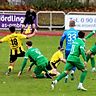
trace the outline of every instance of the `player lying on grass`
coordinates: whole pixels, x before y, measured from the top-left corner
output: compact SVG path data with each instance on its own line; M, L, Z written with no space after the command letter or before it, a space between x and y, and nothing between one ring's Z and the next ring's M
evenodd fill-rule
M87 63L89 60L90 59L91 60L92 72L96 72L95 64L95 60L94 57L96 53L96 42L86 53Z
M47 64L48 66L48 61L46 57L43 55L42 54L38 48L33 48L32 46L32 42L31 41L27 41L26 44L26 46L28 49L25 54L24 60L22 64L21 70L19 71L18 75L19 77L22 73L27 63L28 57L30 59L32 63L31 64L31 68L33 65L37 65L36 66L34 70L34 72L32 76L35 78L52 78L49 74L48 70L46 68ZM45 75L41 72L43 71L47 73Z
M11 33L11 34L8 35L4 37L0 40L0 43L4 42L8 42L10 46L10 64L8 68L8 72L6 72L6 75L8 75L11 71L13 68L16 61L18 57L24 57L25 53L25 52L22 45L22 39L27 39L35 35L35 32L31 34L27 35L25 35L18 33L15 32L15 27L13 26L12 25L9 29Z
M85 35L85 33L81 31L78 33L78 38L73 42L71 50L66 62L64 70L54 81L53 80L51 86L53 90L55 86L63 77L64 77L68 74L71 69L75 66L80 70L81 70L82 74L81 72L80 81L80 82L78 86L78 89L86 91L86 90L88 90L83 87L83 83L85 79L87 72L86 66L87 66L86 60L85 49L85 43L83 39ZM82 55L84 62L83 64L82 61L81 61L79 56Z

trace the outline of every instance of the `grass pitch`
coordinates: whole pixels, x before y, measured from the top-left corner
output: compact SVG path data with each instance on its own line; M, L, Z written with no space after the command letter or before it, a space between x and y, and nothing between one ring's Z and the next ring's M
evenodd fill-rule
M29 61L27 64L26 68L25 68L21 77L22 78L18 78L17 75L20 69L23 59L24 58L18 58L13 71L10 75L11 76L6 76L5 73L9 64L9 51L10 51L7 43L4 43L0 44L0 96L96 96L96 73L92 73L91 71L91 67L90 62L89 60L88 67L88 73L86 79L84 83L85 88L86 88L89 90L85 92L83 91L79 91L77 90L77 86L79 82L80 73L81 73L80 71L76 70L75 75L75 80L73 81L70 80L70 76L68 82L69 83L64 83L64 79L63 79L59 82L55 88L56 89L52 91L50 85L52 80L48 79L35 79L30 76L32 72L32 71L29 73L27 73L27 68L29 65ZM51 57L55 51L56 51L59 44L60 37L58 36L45 36L47 37L40 36L36 36L30 39L31 40L33 41L33 47L35 47L39 48L44 55L50 60ZM86 50L88 50L94 43L96 38L94 37L89 39L88 40L86 43ZM58 68L58 70L63 71L64 65L65 64L61 63ZM25 42L26 40L23 41L23 42L25 50L26 50Z

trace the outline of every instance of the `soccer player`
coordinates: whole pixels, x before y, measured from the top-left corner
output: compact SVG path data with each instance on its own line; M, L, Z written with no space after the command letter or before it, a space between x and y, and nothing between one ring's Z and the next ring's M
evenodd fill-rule
M26 44L26 46L28 49L25 54L24 61L23 61L21 69L18 74L18 77L20 77L21 73L22 75L23 70L26 65L28 59L29 57L32 63L31 62L31 66L36 65L35 69L34 70L33 77L36 78L47 78L45 77L49 78L52 78L49 74L47 69L46 68L47 64L48 66L48 61L46 57L43 55L42 54L38 48L33 48L32 46L32 42L31 41L27 41ZM47 73L45 75L41 72L43 71Z
M64 32L60 40L60 47L64 47L63 46L64 39L66 39L66 44L65 55L66 60L70 52L72 45L73 41L77 38L78 38L78 31L74 28L75 26L75 21L74 20L70 20L69 25L70 29L65 31ZM75 79L74 78L74 74L73 76L75 69L76 71L76 67L73 67L71 73L71 80ZM67 82L68 76L68 74L65 78L65 84Z
M30 9L26 11L25 18L23 24L22 23L21 33L23 33L23 31L27 23L30 27L31 24L32 30L32 34L34 31L38 31L36 29L36 27L34 22L36 18L36 13L34 9Z
M64 77L68 74L71 69L75 66L80 70L81 70L82 74L81 72L80 81L80 82L78 86L78 89L81 90L85 91L88 90L83 87L83 83L85 79L87 72L86 66L87 66L86 58L85 49L85 43L83 39L85 35L85 33L81 31L78 33L78 38L73 42L71 50L66 62L64 70L64 72L62 72L54 81L53 80L51 86L53 90L55 86L63 77ZM82 63L79 56L82 55L83 59L84 59L84 63Z
M31 37L35 35L35 32L31 34L27 35L25 35L18 33L15 32L15 27L13 26L12 25L9 29L11 33L11 34L8 35L4 37L0 40L0 43L4 42L8 42L10 46L10 64L8 68L8 72L6 72L6 76L7 75L10 73L14 66L15 62L17 59L17 57L24 57L25 53L25 52L22 45L22 39L25 39L26 37L26 39Z
M51 60L50 60L48 65L47 68L51 76L58 76L60 74L57 69L57 68L60 63L61 60L64 64L66 61L66 59L64 59L63 54L64 48L58 47L58 51L57 51L52 55Z
M94 57L96 53L96 42L86 53L87 63L89 60L90 59L91 60L92 72L96 72L95 64L95 60Z

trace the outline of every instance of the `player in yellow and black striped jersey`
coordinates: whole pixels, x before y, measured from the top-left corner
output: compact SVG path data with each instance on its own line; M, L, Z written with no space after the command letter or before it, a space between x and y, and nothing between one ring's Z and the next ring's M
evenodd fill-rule
M15 27L13 26L12 26L9 28L10 32L12 33L4 37L0 40L0 43L4 42L8 42L10 46L10 64L8 68L8 72L5 74L9 74L13 68L16 60L18 56L19 57L24 57L25 52L22 45L22 39L26 39L31 37L35 35L35 33L29 34L30 35L25 35L18 33L15 32Z
M60 63L61 60L64 64L66 61L66 59L64 59L63 54L64 49L59 47L58 46L58 51L55 52L52 57L50 61L49 62L49 66L48 64L47 68L49 71L50 75L54 76L59 75L59 73L57 69L57 68Z

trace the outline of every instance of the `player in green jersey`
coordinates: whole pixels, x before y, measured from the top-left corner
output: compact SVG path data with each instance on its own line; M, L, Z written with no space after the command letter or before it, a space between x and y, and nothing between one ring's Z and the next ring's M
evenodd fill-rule
M51 86L53 90L55 86L63 77L64 77L68 74L71 69L75 66L80 70L82 71L82 73L80 77L80 82L78 86L78 89L86 91L86 90L88 90L83 87L83 83L85 79L87 72L86 66L87 64L86 60L85 49L84 50L85 46L85 43L83 39L85 35L85 33L81 31L78 33L78 38L73 42L71 50L69 55L67 59L66 66L65 64L64 72L62 72L54 81L53 80ZM84 63L82 63L79 56L82 55L83 59L84 59Z
M96 42L86 53L86 58L88 63L89 59L91 60L92 72L96 72L95 64L95 60L94 57L96 53Z
M22 64L21 70L19 71L18 76L20 76L22 74L23 70L26 65L28 58L29 58L31 62L32 62L31 67L35 64L36 66L34 70L34 72L32 76L36 78L42 78L47 77L48 78L52 78L49 74L47 69L46 68L47 64L48 66L48 61L46 57L43 55L42 54L38 48L33 48L32 46L32 42L31 41L27 41L26 44L26 45L28 49L25 54L24 60ZM43 74L42 71L45 71L46 73L47 74Z

